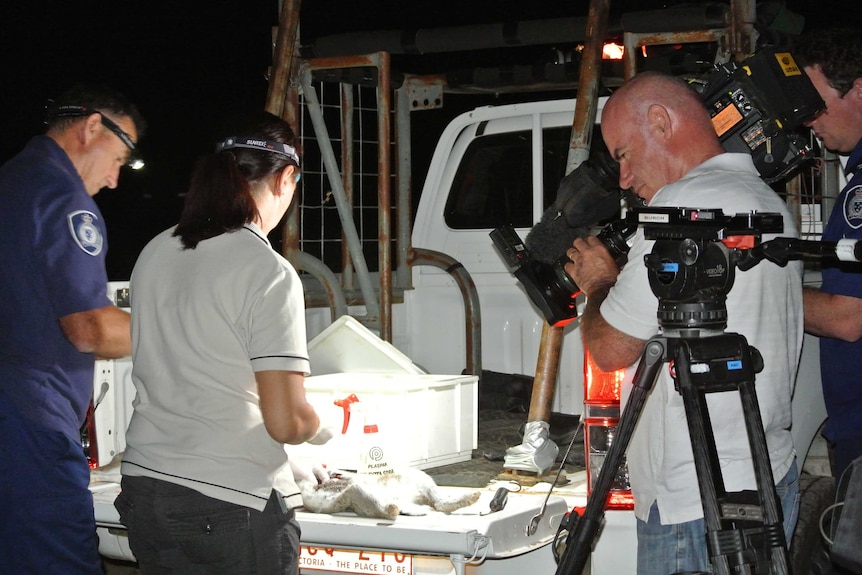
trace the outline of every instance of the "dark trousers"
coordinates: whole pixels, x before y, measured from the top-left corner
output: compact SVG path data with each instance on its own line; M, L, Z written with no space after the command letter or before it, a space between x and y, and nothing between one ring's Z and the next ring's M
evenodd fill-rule
M862 436L842 438L830 444L830 460L833 474L837 482L845 471L858 457L862 456Z
M45 428L22 416L0 392L0 573L19 575L99 575L103 573L98 548L92 496L88 489L90 472L81 444L62 433Z
M300 529L292 509L282 510L278 495L274 490L263 512L205 496L195 490L164 481L143 477L125 476L122 480L122 491L115 504L122 522L128 529L130 546L144 575L164 575L171 574L194 575L238 574L249 575L298 575L298 560Z

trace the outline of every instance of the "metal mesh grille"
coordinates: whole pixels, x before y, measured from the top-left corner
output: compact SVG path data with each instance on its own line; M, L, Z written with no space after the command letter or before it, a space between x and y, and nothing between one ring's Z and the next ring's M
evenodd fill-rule
M352 165L352 174L344 179L345 192L352 207L353 218L369 271L378 271L378 114L375 88L333 83L317 82L315 86L337 165L342 177L345 172L345 155L348 155L348 168ZM305 100L300 98L301 114L300 136L303 153L303 174L301 182L300 210L300 249L321 260L335 272L343 272L343 250L347 248L342 239L342 228L332 186L326 173L324 159ZM344 143L347 139L351 140L346 153ZM349 118L346 127L342 121L343 117Z

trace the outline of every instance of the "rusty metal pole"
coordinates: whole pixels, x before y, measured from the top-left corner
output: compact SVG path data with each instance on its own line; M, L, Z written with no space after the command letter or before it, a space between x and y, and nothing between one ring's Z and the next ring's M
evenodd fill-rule
M737 60L741 61L753 53L756 45L757 33L754 27L756 19L756 0L731 0L730 5L731 14L730 31L730 48L732 53L736 56Z
M566 170L567 175L588 157L593 130L597 114L597 103L599 82L601 73L602 51L607 28L610 0L591 0L587 22L586 39L579 77L578 92L569 153ZM563 327L555 327L545 323L543 328L528 417L528 421L549 421L559 368L563 331Z
M265 110L283 118L284 104L291 75L293 56L298 34L301 0L282 0L278 30L273 55L273 64L270 70Z
M379 74L378 83L378 201L378 262L380 294L380 313L379 328L381 340L392 342L392 269L391 246L392 235L391 224L391 181L390 177L391 167L391 116L392 102L390 58L388 53L380 51L378 70Z
M558 375L564 328L552 326L544 322L528 416L521 445L507 448L503 468L519 474L527 473L543 475L553 466L559 448L549 437L549 423ZM601 68L602 51L606 32L610 0L591 0L585 35L586 40L581 64L576 105L566 171L567 175L589 156L589 148L597 112L598 86Z
M298 114L298 107L296 90L291 88L291 79L295 73L295 61L293 57L297 47L299 36L298 31L301 0L281 0L279 24L275 33L273 55L273 63L269 71L265 110L286 120L293 126L297 126ZM283 246L282 255L292 262L296 262L299 249L299 210L298 203L294 203L287 216L282 230Z
M552 410L552 406L555 389L555 383L558 375L563 334L563 328L551 326L546 322L543 326L540 343L539 353L532 390L528 417L528 421L549 421Z

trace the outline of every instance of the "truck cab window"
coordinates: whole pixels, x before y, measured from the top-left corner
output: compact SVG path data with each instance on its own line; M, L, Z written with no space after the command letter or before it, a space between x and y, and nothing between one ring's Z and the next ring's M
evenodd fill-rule
M570 126L550 128L543 130L543 210L548 208L555 200L560 182L564 178L572 130ZM594 144L596 135L601 138L598 127L596 127L593 138Z
M483 136L474 140L467 150L455 176L445 209L445 223L453 229L489 229L508 224L518 227L532 227L532 169L530 131L503 134Z
M453 229L492 229L509 223L517 228L530 228L541 214L532 215L532 163L530 131L484 135L475 139L468 148L455 176L445 209L445 223ZM571 126L563 126L543 129L542 183L543 187L543 211L555 201L559 183L564 178L571 137ZM601 152L607 153L597 124L593 132L591 155Z

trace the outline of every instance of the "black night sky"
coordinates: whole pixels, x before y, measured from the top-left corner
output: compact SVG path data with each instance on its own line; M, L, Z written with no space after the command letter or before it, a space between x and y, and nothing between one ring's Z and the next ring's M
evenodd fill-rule
M195 159L211 146L211 130L223 118L241 109L263 109L267 87L265 73L271 62L271 28L278 24L278 0L212 0L207 2L154 0L76 1L4 2L0 9L0 127L0 163L16 153L32 135L41 132L44 103L77 80L107 83L129 95L148 121L148 131L140 145L148 166L140 172L123 174L118 190L103 190L96 198L108 223L110 247L108 263L110 279L127 279L138 252L153 235L176 222L181 205L180 194L184 191ZM303 44L319 36L357 30L414 29L587 15L588 1L552 2L510 2L506 0L369 1L305 0L302 5L300 34ZM858 0L820 1L787 0L786 5L806 17L806 27L816 27L837 20L862 22ZM671 1L611 0L611 14L681 3Z

